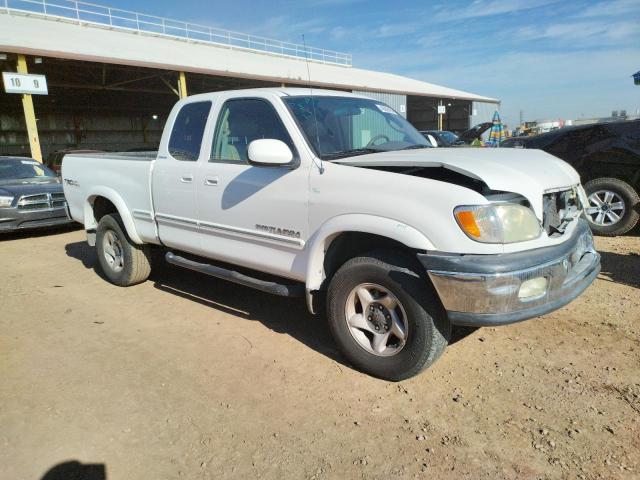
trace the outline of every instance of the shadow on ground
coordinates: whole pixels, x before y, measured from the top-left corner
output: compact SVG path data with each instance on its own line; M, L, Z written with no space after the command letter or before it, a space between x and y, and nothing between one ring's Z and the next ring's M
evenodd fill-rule
M72 223L72 224L60 226L44 228L29 229L6 232L0 232L0 242L4 241L19 240L25 238L34 238L65 233L75 230L78 230L83 226L78 223Z
M342 364L350 367L337 349L329 331L324 314L314 316L308 313L304 299L278 297L192 271L166 264L163 259L158 259L154 265L150 280L154 282L154 287L163 292L178 296L247 320L258 321L275 332L289 335L314 350ZM67 244L65 248L68 256L80 260L85 268L94 270L100 277L105 278L101 270L93 247L89 247L85 241ZM464 327L454 327L450 345L457 343L474 333L478 328Z
M600 279L611 281L640 289L640 252L636 252L627 254L623 254L611 252L600 252L601 256L601 270ZM609 278L602 278L603 276Z
M82 262L83 266L88 269L92 269L96 274L106 281L107 280L99 266L99 263L96 254L95 248L88 245L86 241L71 243L65 245L65 251L68 256Z
M187 270L171 266L165 266L152 274L155 288L243 318L259 321L268 328L278 333L289 335L316 351L344 364L344 360L336 349L329 332L327 323L322 315L314 316L308 313L304 299L279 297Z
M77 461L73 460L58 464L49 470L42 476L41 480L106 480L106 468L104 464L83 464Z
M338 362L347 365L337 350L329 332L324 316L320 315L314 316L308 313L304 299L278 297L195 272L166 264L163 260L158 260L154 265L150 280L158 290L187 299L229 314L252 321L259 321L268 328L278 333L289 335L316 351ZM97 259L95 249L84 242L76 242L65 245L66 254L70 257L79 260L85 268L93 270L100 276L104 278Z

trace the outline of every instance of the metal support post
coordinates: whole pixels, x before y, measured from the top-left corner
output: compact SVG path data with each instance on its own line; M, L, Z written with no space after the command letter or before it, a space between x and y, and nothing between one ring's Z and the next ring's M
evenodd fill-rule
M43 160L40 145L36 119L33 103L32 95L28 94L23 94L22 99L26 127L30 145L31 155L34 159L41 163ZM26 59L24 55L18 54L17 73L28 74Z
M186 78L185 73L181 71L179 74L178 89L180 99L185 98L188 96L187 89Z

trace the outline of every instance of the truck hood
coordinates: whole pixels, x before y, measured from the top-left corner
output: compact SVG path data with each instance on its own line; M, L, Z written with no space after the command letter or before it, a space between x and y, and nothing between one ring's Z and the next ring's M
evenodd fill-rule
M577 186L580 182L580 176L569 164L540 150L504 149L493 149L425 148L427 149L383 152L336 160L332 162L358 167L404 167L445 168L484 182L492 190L517 193L523 195L530 202L539 220L543 215L543 194L549 191L555 191Z
M465 131L464 131L458 135L459 139L465 143L469 144L473 142L477 138L478 138L487 130L492 126L492 122L485 122L476 125Z
M5 184L0 183L0 195L12 195L16 196L23 195L29 195L47 193L62 193L63 188L58 178L54 178L49 181L37 181L17 180L13 182Z

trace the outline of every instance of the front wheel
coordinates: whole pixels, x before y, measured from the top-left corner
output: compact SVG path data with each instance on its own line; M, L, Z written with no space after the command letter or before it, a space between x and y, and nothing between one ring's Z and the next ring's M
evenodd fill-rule
M104 274L113 284L120 286L131 286L145 281L149 276L151 269L151 255L148 246L135 244L128 236L118 214L110 214L102 217L98 224L96 234L96 247L99 263Z
M638 193L630 184L615 178L597 178L586 183L584 187L588 198L589 204L586 209L586 215L594 234L605 236L615 236L624 234L633 229L638 222L640 215L637 210L640 199Z
M340 350L351 363L359 369L376 377L388 380L397 381L411 377L435 362L445 349L451 333L451 326L441 305L428 281L419 274L420 268L408 258L393 253L377 252L349 260L336 273L330 282L327 298L327 308L330 330Z

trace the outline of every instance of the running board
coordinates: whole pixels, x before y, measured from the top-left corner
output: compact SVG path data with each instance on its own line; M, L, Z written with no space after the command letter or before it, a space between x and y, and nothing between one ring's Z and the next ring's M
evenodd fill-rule
M165 258L168 263L205 274L268 293L280 296L291 297L297 297L305 295L305 290L303 284L282 284L274 282L262 280L248 276L238 272L209 264L198 262L167 252Z

